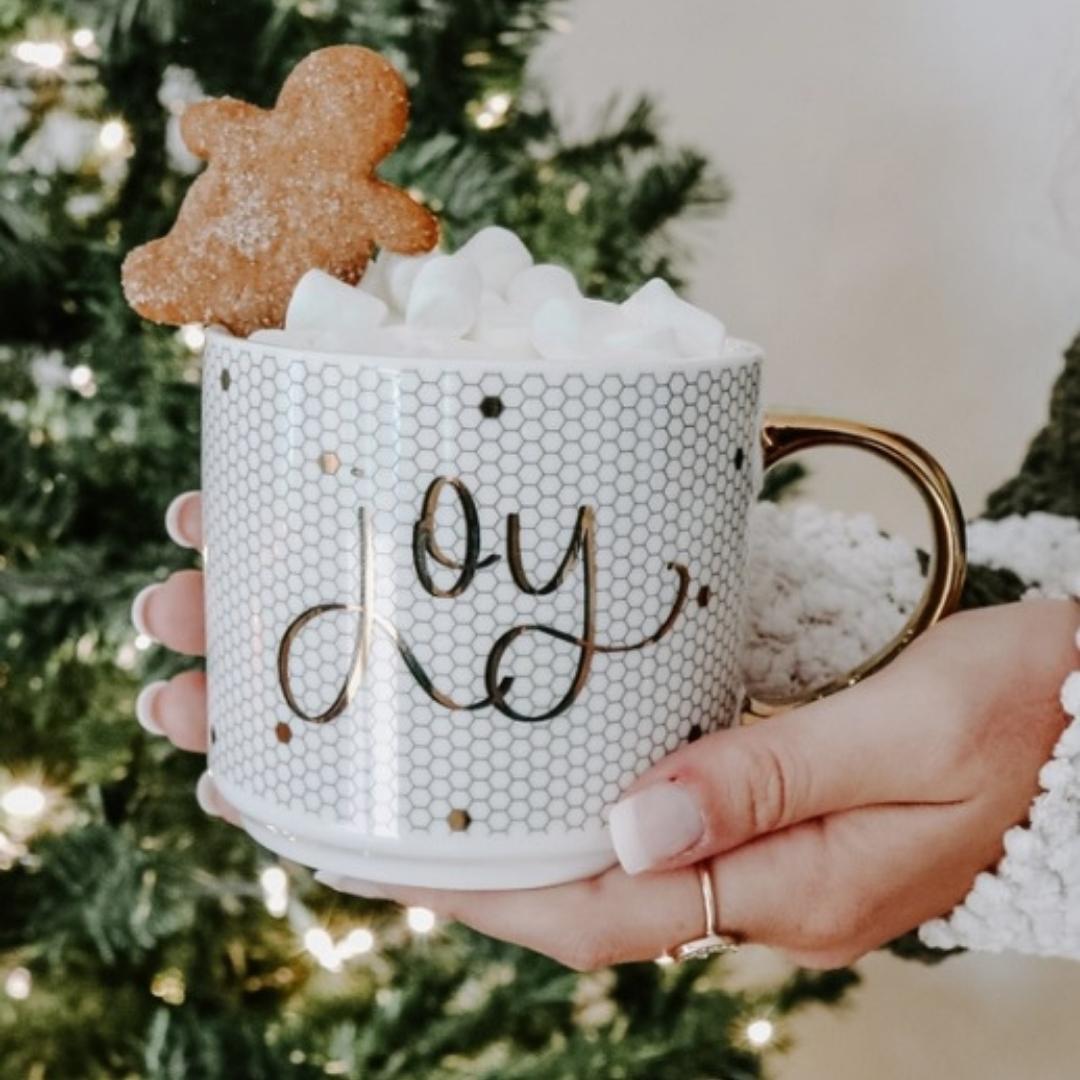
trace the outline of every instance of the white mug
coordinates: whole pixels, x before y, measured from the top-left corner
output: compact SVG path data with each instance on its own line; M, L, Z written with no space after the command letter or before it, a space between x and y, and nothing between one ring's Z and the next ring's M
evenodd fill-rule
M740 721L746 705L739 667L746 588L747 522L765 464L813 443L852 442L892 459L916 481L930 506L938 548L923 603L899 640L901 644L954 605L963 571L961 518L947 480L929 456L898 436L841 422L792 418L761 422L759 349L731 341L720 359L568 366L540 360L411 359L320 353L246 341L211 331L204 354L203 463L211 774L251 835L275 852L315 868L386 883L481 889L542 886L594 874L614 863L605 814L634 777L681 744ZM864 664L859 675L885 661L894 648Z

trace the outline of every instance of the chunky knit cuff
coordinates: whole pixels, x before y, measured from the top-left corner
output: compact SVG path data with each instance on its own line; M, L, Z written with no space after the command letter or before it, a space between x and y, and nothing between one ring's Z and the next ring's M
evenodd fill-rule
M827 512L813 506L779 507L764 504L757 509L752 533L751 584L744 668L749 692L764 697L789 694L839 675L891 639L918 600L923 585L915 551L902 541L882 535L870 517ZM1041 792L1034 800L1027 824L1009 829L1004 838L1005 853L994 871L979 874L966 898L945 916L922 924L919 938L930 947L1022 952L1080 958L1080 655L1077 668L1062 687L1061 702L1070 719L1039 779ZM1080 587L1080 522L1071 518L1041 513L973 523L968 532L971 562L1016 573L1029 586L1028 597L1075 595Z
M742 667L749 695L762 698L786 698L827 682L852 669L895 636L917 604L924 585L915 549L905 541L884 535L872 517L824 510L809 503L790 507L761 502L755 509L751 524L747 634Z
M1080 662L1077 670L1066 679L1060 700L1071 719L1057 743L1051 760L1040 770L1039 781L1042 792L1034 799L1028 824L1011 828L1004 836L1005 853L993 872L980 872L966 898L944 917L928 921L919 928L920 939L929 947L945 949L959 947L996 952L1005 950L1080 959Z

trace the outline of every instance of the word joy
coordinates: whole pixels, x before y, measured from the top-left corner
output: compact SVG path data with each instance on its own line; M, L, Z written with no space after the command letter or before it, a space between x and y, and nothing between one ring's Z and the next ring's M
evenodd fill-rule
M367 512L362 506L358 513L361 575L359 603L328 603L311 606L290 623L281 639L278 651L278 676L284 698L294 715L318 725L333 720L347 708L363 684L374 636L379 633L392 642L416 682L435 703L448 709L473 711L492 706L510 719L528 722L546 721L563 713L576 701L587 683L595 655L635 652L659 641L671 631L687 600L690 578L688 568L679 562L666 564L678 577L678 592L670 611L651 635L630 644L600 644L596 639L596 528L593 508L579 507L572 534L553 576L543 585L531 581L522 560L520 517L515 512L506 517L505 562L513 582L524 595L549 596L566 583L580 562L580 610L581 631L577 634L534 623L511 626L494 641L484 664L485 697L470 703L458 702L438 688L392 623L372 609L374 565L372 535ZM504 560L496 553L481 558L481 532L476 502L465 484L456 477L438 477L427 487L412 535L412 561L419 584L432 597L449 600L465 594L479 572L490 570ZM321 616L344 611L357 616L356 640L348 670L335 699L323 712L309 714L295 699L290 678L290 656L302 631ZM566 643L577 650L577 665L566 692L550 709L536 716L525 715L510 704L507 697L515 679L500 674L507 653L514 642L537 634ZM456 495L464 526L464 551L460 559L444 551L435 538L435 518L442 496L448 489ZM433 564L457 572L457 578L449 588L439 588L432 575Z

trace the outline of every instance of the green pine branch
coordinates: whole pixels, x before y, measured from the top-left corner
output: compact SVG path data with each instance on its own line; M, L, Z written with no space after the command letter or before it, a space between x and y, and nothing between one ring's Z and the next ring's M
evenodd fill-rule
M998 519L1013 514L1044 512L1080 518L1080 337L1066 351L1064 367L1053 388L1047 423L1031 443L1018 474L993 492L987 502L987 518Z

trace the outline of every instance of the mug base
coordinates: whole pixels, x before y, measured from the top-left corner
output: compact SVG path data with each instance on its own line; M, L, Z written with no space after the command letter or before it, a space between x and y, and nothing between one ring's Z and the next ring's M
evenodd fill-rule
M315 870L381 884L456 890L498 891L547 887L594 876L617 863L606 829L560 835L505 837L366 837L341 824L325 822L307 815L292 813L236 788L215 774L215 783L222 796L240 812L242 826L253 839L274 853Z

